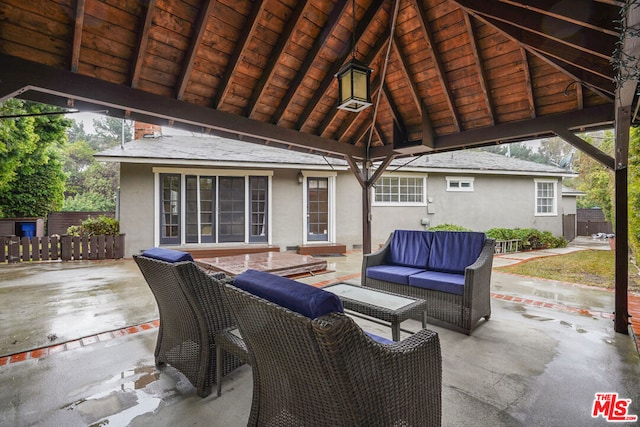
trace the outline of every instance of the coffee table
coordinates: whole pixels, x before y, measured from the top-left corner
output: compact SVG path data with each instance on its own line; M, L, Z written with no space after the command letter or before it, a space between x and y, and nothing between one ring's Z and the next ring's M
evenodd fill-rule
M400 341L400 323L419 313L422 315L422 327L426 328L427 324L426 319L426 301L421 299L406 296L347 283L338 283L323 287L322 289L336 294L342 301L345 309L364 315L390 323L392 331L392 337L393 341Z

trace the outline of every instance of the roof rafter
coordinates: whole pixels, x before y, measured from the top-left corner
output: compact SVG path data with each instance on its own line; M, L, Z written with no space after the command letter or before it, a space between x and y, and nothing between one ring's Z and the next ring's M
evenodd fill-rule
M255 113L258 102L264 91L267 84L274 75L277 63L290 41L299 22L303 16L303 13L308 3L304 2L299 2L292 16L288 18L286 26L283 33L278 39L277 43L270 55L264 70L256 87L253 91L245 110L245 116L250 117Z
M304 79L307 75L312 65L316 59L321 49L325 46L327 41L332 33L334 28L347 10L348 0L339 0L334 7L318 37L315 40L312 48L307 55L300 69L297 73L295 78L291 83L282 101L276 110L273 117L272 122L277 124L281 124L281 119L283 114L289 107L297 90Z
M304 109L297 122L296 129L302 129L311 114L319 102L320 99L324 97L327 90L335 80L335 76L342 67L345 61L352 52L347 44L347 48L343 50L333 63L332 66L316 90L312 98ZM356 31L356 46L373 21L374 16L380 11L384 1L382 0L374 0L357 25Z
M265 0L255 0L246 21L248 24L241 33L234 50L229 59L229 63L222 78L220 85L221 89L218 90L213 102L213 108L218 109L223 103L231 88L231 81L237 69L239 63L248 48L249 43L258 26L259 21L257 18L261 15L265 8L266 4Z
M489 86L486 75L480 55L477 40L470 15L467 12L463 11L465 26L470 37L470 44L478 72L480 85L487 109L489 113L491 125L495 125L495 108L491 98Z
M520 49L523 61L523 71L525 75L525 82L530 112L530 117L535 119L536 115L536 110L535 99L533 91L533 87L527 52L525 48L521 46Z
M617 36L562 20L550 15L544 15L526 8L516 7L506 3L490 2L483 0L452 0L466 10L507 23L511 24L572 47L593 55L599 56L607 60L611 59L612 53L609 47L618 40Z
M446 72L438 54L436 52L433 42L433 38L424 9L417 3L417 0L410 0L413 5L419 12L420 19L419 19L422 32L427 42L426 48L428 51L433 61L438 79L441 83L447 104L452 115L453 123L456 132L460 132L462 121L453 100L453 95L450 86L445 78Z
M86 0L78 0L76 7L76 12L74 32L72 49L71 60L71 72L77 72L78 70L80 53L82 42L82 37L84 22L85 8Z
M214 7L217 0L205 0L194 29L194 35L191 40L183 65L176 95L176 98L180 100L182 99L188 83L196 57L198 48L199 47L204 36L207 25L213 13Z
M145 17L142 30L141 30L133 61L133 64L131 78L131 88L137 88L143 63L143 59L147 49L149 34L152 25L153 17L153 13L156 6L156 0L149 0L146 8Z

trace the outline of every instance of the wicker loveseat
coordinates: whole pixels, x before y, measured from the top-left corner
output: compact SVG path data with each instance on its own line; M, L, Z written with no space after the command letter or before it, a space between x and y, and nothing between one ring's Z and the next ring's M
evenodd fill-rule
M491 314L490 295L490 282L495 240L487 238L484 233L471 232L396 230L391 235L383 247L377 252L364 256L362 268L362 285L426 300L428 304L427 315L454 329L470 334L479 319L483 317L488 320Z
M195 386L200 397L205 397L211 393L212 386L216 381L216 353L215 336L223 330L236 324L225 301L222 288L225 281L230 281L222 272L211 276L198 267L189 253L161 248L152 248L134 257L157 302L159 312L160 322L155 352L155 364L159 367L167 363L182 373ZM240 366L244 363L229 352L224 352L223 376Z
M342 313L342 304L337 296L327 291L267 273L250 270L236 277L234 284L227 284L224 290L248 349L254 384L249 426L436 426L441 424L441 404L442 374L439 338L435 332L424 329L400 342L396 343L366 334L351 318Z

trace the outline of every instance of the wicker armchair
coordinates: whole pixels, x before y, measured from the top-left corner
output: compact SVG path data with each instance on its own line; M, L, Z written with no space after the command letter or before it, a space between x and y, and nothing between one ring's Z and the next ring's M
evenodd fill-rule
M342 313L334 312L312 319L243 290L228 283L224 288L230 306L249 351L250 364L253 371L253 401L248 426L436 426L441 424L441 402L442 376L439 337L435 332L425 329L399 343L381 344L370 337L349 317Z
M217 382L216 373L216 352L215 337L217 333L235 324L224 298L222 288L225 274L210 275L201 270L193 261L167 262L143 255L133 256L155 298L159 309L160 323L155 352L155 364L159 367L166 363L177 369L195 386L200 397L206 397L211 393L212 385ZM245 363L230 353L225 353L222 371L224 375Z

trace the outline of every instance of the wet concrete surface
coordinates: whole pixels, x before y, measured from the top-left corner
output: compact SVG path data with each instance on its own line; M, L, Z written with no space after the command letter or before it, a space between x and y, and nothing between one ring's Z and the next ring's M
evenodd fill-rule
M502 300L492 300L492 318L487 322L482 320L470 337L435 325L427 326L439 333L443 359L443 426L598 426L611 425L601 416L593 419L591 413L596 393L615 392L622 398L631 399L628 414L640 415L640 359L632 337L614 332L612 318L593 314L597 309L609 314L613 309L613 292L518 277L493 271L491 291L539 301L548 301L589 311L583 314ZM182 375L169 366L159 370L154 367L153 356L157 329L151 329L35 359L0 366L0 426L244 426L247 422L251 403L252 379L250 367L244 366L224 378L222 396L197 397L195 390ZM29 320L48 330L58 330L64 336L71 336L66 327L84 336L89 335L86 331L149 321L157 316L153 298L132 260L112 264L95 264L96 270L74 265L72 273L85 278L74 281L57 266L51 266L51 277L43 271L13 272L0 268L0 286L3 322L2 335L21 337L20 332L9 332L4 322L22 310L23 301L37 305L38 289L55 303L40 316L27 309ZM345 257L327 258L331 273L299 279L306 283L321 283L343 278L357 284L362 254L354 253ZM364 329L391 338L389 327L357 319ZM408 331L418 331L420 323L410 319L401 326ZM58 291L45 291L42 282L45 277ZM110 292L104 286L104 279L115 280ZM19 328L20 321L10 320L12 328ZM92 291L96 297L81 296ZM65 321L55 321L56 316L65 317ZM36 328L23 327L29 333Z
M157 305L136 264L130 260L26 263L0 266L0 356L60 343L99 333L137 324L158 318Z

